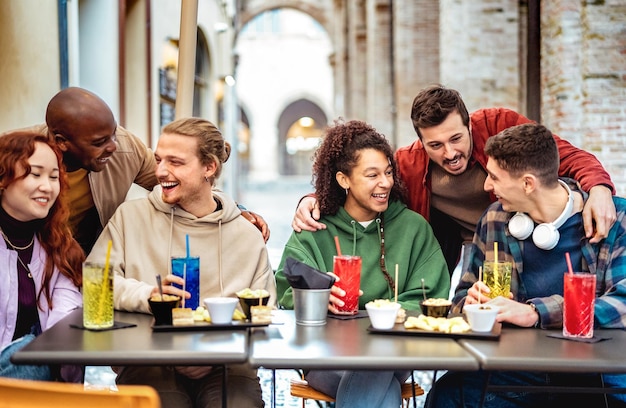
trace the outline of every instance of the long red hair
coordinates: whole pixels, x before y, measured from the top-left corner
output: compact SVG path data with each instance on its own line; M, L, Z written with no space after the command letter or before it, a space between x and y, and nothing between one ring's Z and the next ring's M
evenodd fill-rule
M31 170L28 160L34 153L37 143L43 143L50 147L55 154L59 164L59 172L60 190L59 195L50 210L41 229L36 232L38 238L47 255L41 289L37 296L38 304L42 291L52 309L52 303L50 283L55 267L78 287L82 285L82 264L86 255L73 237L68 223L69 215L69 207L66 196L69 187L66 172L62 163L62 153L47 137L34 132L22 131L15 131L0 137L0 189L4 189L15 181L23 179L29 175ZM24 173L17 174L17 169L26 169Z

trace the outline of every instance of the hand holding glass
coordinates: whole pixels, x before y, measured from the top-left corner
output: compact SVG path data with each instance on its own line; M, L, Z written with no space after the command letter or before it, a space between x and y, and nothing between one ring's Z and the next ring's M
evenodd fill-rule
M345 291L345 295L342 299L345 305L337 308L339 314L344 314L349 315L358 313L361 270L362 261L360 256L342 255L333 257L333 273L340 279L334 284Z
M184 290L190 293L191 297L183 301L185 307L195 310L200 304L200 284L199 257L172 257L171 262L172 274L185 279L185 285ZM180 285L174 284L174 286L180 289L184 288Z
M512 264L511 262L504 262L484 261L483 266L483 277L485 285L490 288L490 292L486 294L491 298L494 298L500 296L508 298L510 291Z

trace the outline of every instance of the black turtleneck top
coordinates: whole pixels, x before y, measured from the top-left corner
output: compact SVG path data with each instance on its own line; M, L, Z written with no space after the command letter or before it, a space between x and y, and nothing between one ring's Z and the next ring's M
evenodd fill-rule
M5 243L8 249L17 251L21 262L17 261L18 281L18 311L16 327L13 337L14 340L30 333L37 335L41 331L37 309L36 294L34 282L28 266L31 261L34 243L32 244L35 232L39 230L45 221L40 219L25 222L19 221L12 217L0 205L0 228L4 236L2 239ZM9 271L1 271L0 273L9 273ZM25 249L17 249L14 247L20 247Z

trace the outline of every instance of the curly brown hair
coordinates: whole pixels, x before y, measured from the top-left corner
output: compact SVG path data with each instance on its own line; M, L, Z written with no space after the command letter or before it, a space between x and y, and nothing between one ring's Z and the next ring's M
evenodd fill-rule
M43 143L50 147L55 154L59 164L59 172L60 190L59 195L45 218L42 228L36 234L47 255L41 291L37 295L38 302L43 291L51 310L53 308L50 284L55 265L61 274L65 275L79 288L82 283L82 263L86 255L73 237L68 224L69 214L69 207L66 196L69 187L65 169L62 163L62 155L57 146L46 137L36 133L25 131L14 131L0 138L0 188L3 189L16 181L26 178L31 170L28 159L34 154L37 143ZM19 176L16 172L18 166L27 171Z
M344 122L341 118L334 121L334 125L326 129L324 138L314 155L313 174L313 180L321 214L326 215L335 214L345 204L346 196L345 191L336 180L336 173L341 172L349 176L360 158L360 152L365 149L372 149L382 152L388 159L392 167L394 184L390 193L390 201L397 200L405 202L406 192L404 185L399 178L393 150L386 138L370 125L362 121L354 120Z

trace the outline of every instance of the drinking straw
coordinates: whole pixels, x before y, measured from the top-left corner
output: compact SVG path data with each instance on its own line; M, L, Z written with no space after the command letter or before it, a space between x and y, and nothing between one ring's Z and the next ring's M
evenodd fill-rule
M394 300L397 304L398 296L398 269L399 267L397 263L395 266L395 283L394 287L395 291L394 296L395 298Z
M498 262L498 243L496 242L494 242L494 263L497 265ZM496 269L497 267L496 265Z
M493 280L494 278L493 282L499 282L498 269L498 243L496 242L494 242L494 268L493 275L494 273Z
M337 252L338 256L340 256L342 255L339 243L338 235L334 237Z
M190 257L190 251L189 236L187 233L185 237L186 245L186 256L183 267L183 277L184 281L183 286L183 291L185 291L186 283L186 269L187 263ZM183 295L182 304L183 309L185 306L185 296Z
M109 279L108 278L109 272L110 256L112 245L112 240L109 240L108 243L106 255L105 260L105 265L104 269L103 278L102 292L100 297L99 308L99 315L101 318L103 311L104 305L105 295L108 289L108 283Z
M568 270L569 274L572 275L573 273L573 269L569 252L566 252L565 254Z
M482 286L478 285L478 304L481 304L481 287ZM482 280L482 266L479 266L479 274L478 281L481 282Z
M186 259L183 265L183 281L182 290L185 291L186 289L186 266L187 264ZM183 293L182 300L182 308L185 308L185 297Z
M160 296L160 300L163 301L163 293L161 275L159 274L156 275L157 285L159 290Z

